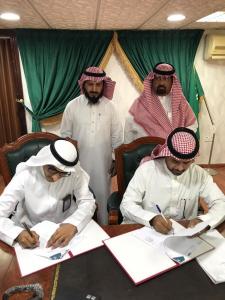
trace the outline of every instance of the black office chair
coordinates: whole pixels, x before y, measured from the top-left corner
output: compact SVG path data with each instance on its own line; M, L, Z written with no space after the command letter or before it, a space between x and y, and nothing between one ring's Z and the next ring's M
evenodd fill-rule
M143 157L150 155L150 154L157 144L163 144L165 140L161 138L157 137L143 137L134 141L129 144L124 144L119 147L115 150L115 156L117 175L118 191L111 194L108 200L107 205L108 212L109 216L108 220L109 224L118 224L122 222L122 216L119 207L124 193L129 182L133 176Z

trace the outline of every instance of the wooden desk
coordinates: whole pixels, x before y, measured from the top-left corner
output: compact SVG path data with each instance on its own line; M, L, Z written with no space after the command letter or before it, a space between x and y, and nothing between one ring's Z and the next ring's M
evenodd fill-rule
M0 300L5 290L12 286L19 285L35 283L39 283L43 286L45 296L43 300L49 300L51 297L51 293L53 285L55 274L56 266L53 266L30 275L21 278L19 271L19 267L16 258L13 248L0 241ZM133 225L123 225L107 226L103 226L103 228L110 236L114 236L142 227L141 225L135 224ZM25 293L12 298L12 300L16 299L17 300L26 300Z
M8 246L1 242L0 243L0 300L2 295L6 289L12 286L33 283L40 283L44 290L44 300L48 300L51 299L51 295L55 274L56 266L53 266L25 277L21 278L19 274L19 269L15 255L11 247ZM104 230L112 237L141 227L143 226L136 224L134 225L119 225L103 226ZM12 297L12 300L23 300L27 299L23 293L17 296ZM225 236L225 221L219 228L221 229L224 236ZM153 280L161 280L157 278Z
M51 293L53 285L56 266L53 266L25 277L21 278L19 273L19 269L13 248L7 245L0 241L0 300L2 297L2 295L5 290L12 286L25 284L32 283L40 283L44 290L44 300L48 300L51 299ZM121 225L103 226L104 230L112 237L141 227L141 225ZM225 193L225 165L217 165L212 167L218 170L218 175L214 176L215 181ZM13 300L23 300L28 299L23 294L10 298ZM225 222L219 226L218 229L225 237Z

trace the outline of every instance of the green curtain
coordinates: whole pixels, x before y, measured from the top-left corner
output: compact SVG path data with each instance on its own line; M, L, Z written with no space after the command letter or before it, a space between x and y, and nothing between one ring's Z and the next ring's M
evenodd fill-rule
M120 44L134 68L142 80L144 79L157 62L168 62L175 66L177 75L180 80L184 94L196 115L198 117L199 109L199 105L198 101L199 97L203 95L203 90L197 73L194 66L194 60L198 45L202 36L203 32L202 30L159 30L155 31L118 31L118 40Z
M28 88L32 109L32 131L41 131L40 120L63 112L67 103L74 98L79 95L79 87L77 82L83 70L89 66L98 66L100 63L113 36L113 31L86 31L56 30L35 30L17 29L16 34L19 48Z

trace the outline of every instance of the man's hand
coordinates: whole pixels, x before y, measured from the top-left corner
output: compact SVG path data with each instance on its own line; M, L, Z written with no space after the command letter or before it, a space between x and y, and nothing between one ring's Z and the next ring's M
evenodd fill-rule
M201 222L203 221L201 220L196 218L191 220L190 220L188 224L188 227L192 227L190 228L196 227L194 226Z
M112 161L109 171L110 176L113 177L116 175L116 169L115 160L112 160Z
M199 223L203 221L197 218L190 220L188 224L189 225L187 226L192 228L194 227ZM198 236L202 234L211 228L209 227L211 226L207 226L207 227L198 233L192 236L194 237Z
M172 229L172 221L171 223L170 219L166 218L166 220L160 215L155 216L150 222L150 225L154 227L155 230L161 233L165 234L169 233Z
M27 230L24 230L17 236L16 241L17 242L24 248L37 248L35 247L39 246L39 235L34 231L30 231L32 232L32 236L29 234Z
M48 242L47 245L47 247L52 247L52 249L59 247L63 247L67 245L77 232L78 232L76 226L69 224L63 223L65 224L61 224L60 226L51 237Z

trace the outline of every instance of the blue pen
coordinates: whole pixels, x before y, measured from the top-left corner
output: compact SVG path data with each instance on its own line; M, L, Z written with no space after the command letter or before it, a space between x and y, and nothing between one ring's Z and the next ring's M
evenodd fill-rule
M164 220L168 223L168 221L162 212L159 206L156 204L156 207L158 211ZM174 231L172 227L171 231L172 229L172 234L174 234Z
M158 211L165 221L168 222L161 210L159 206L156 204L156 207Z

